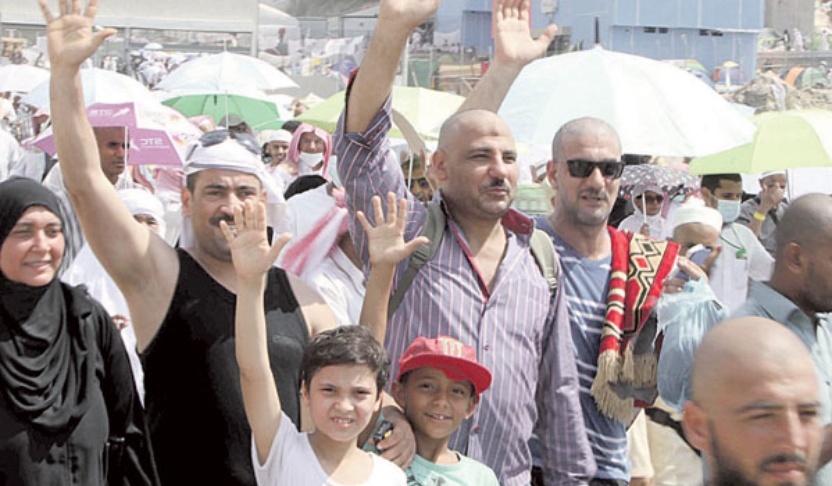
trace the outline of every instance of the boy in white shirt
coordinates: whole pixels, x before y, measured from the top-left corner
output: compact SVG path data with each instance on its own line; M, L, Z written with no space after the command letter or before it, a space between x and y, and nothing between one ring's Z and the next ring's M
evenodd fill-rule
M219 224L231 251L237 279L237 301L235 319L236 355L240 370L242 392L247 418L252 431L252 458L257 483L262 486L292 485L327 486L355 485L374 486L405 486L405 476L397 466L378 456L364 452L356 446L358 436L368 425L381 403L381 392L388 378L389 362L385 351L365 328L358 326L341 327L318 334L307 345L301 365L301 399L310 412L314 430L308 433L298 432L282 411L267 353L265 317L262 302L264 297L266 274L290 235L282 235L270 246L267 239L265 205L246 202L244 208L235 207L233 227L224 221Z

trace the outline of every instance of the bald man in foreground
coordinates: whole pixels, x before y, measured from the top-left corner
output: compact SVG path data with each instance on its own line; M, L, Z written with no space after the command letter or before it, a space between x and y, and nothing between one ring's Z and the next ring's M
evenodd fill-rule
M829 321L832 310L832 198L823 194L807 194L793 201L778 224L776 258L770 282L752 282L747 302L734 313L732 317L759 316L777 321L795 334L809 351L819 379L822 423L826 425L825 440L821 455L819 470L814 484L826 486L832 485L832 467L829 463L832 458L832 326Z
M703 453L708 468L707 485L785 485L798 486L812 484L820 453L823 432L820 416L819 386L812 359L806 347L796 335L781 324L761 317L744 317L726 321L707 333L696 354L692 378L692 398L685 406L683 425L688 440Z

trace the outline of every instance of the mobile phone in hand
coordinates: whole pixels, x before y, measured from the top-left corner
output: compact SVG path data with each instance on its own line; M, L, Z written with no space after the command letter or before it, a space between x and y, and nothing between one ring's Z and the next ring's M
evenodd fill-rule
M692 262L701 267L707 259L713 250L702 245L698 244L689 249L686 254L686 257ZM690 276L681 270L676 275L676 277L688 281Z

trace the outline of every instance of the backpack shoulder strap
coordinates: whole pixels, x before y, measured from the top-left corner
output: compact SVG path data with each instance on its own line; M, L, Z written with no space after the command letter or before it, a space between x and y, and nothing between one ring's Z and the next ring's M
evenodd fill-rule
M548 283L552 296L556 293L558 284L559 272L559 267L555 249L552 241L549 235L545 232L539 229L534 229L530 241L530 248L537 264Z
M418 248L410 257L407 269L399 280L396 288L390 299L388 310L388 319L393 315L401 303L414 278L422 266L433 258L444 234L446 223L446 218L439 202L432 202L427 205L426 219L419 236L426 236L430 242Z

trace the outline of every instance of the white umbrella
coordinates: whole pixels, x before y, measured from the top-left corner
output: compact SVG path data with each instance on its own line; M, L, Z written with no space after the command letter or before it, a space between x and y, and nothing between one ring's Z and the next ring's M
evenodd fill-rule
M224 52L219 54L209 55L183 63L158 84L156 88L168 91L174 94L179 91L222 93L232 93L242 90L256 89L262 91L296 87L298 86L293 80L273 66L254 57Z
M145 86L133 78L103 69L95 68L91 69L82 69L80 73L84 96L85 106L96 104L113 104L131 102L145 102L152 103L157 100ZM49 110L49 79L34 87L21 101L35 107Z
M672 65L637 56L609 51L597 47L591 50L553 56L535 61L524 69L512 86L499 112L509 124L517 141L549 145L559 127L572 119L588 116L600 118L610 123L619 133L625 153L672 156L696 156L709 154L750 142L754 134L754 125L739 114L713 90L690 74Z
M24 64L12 64L0 67L0 92L12 92L27 93L36 86L48 78L50 74L48 70Z

